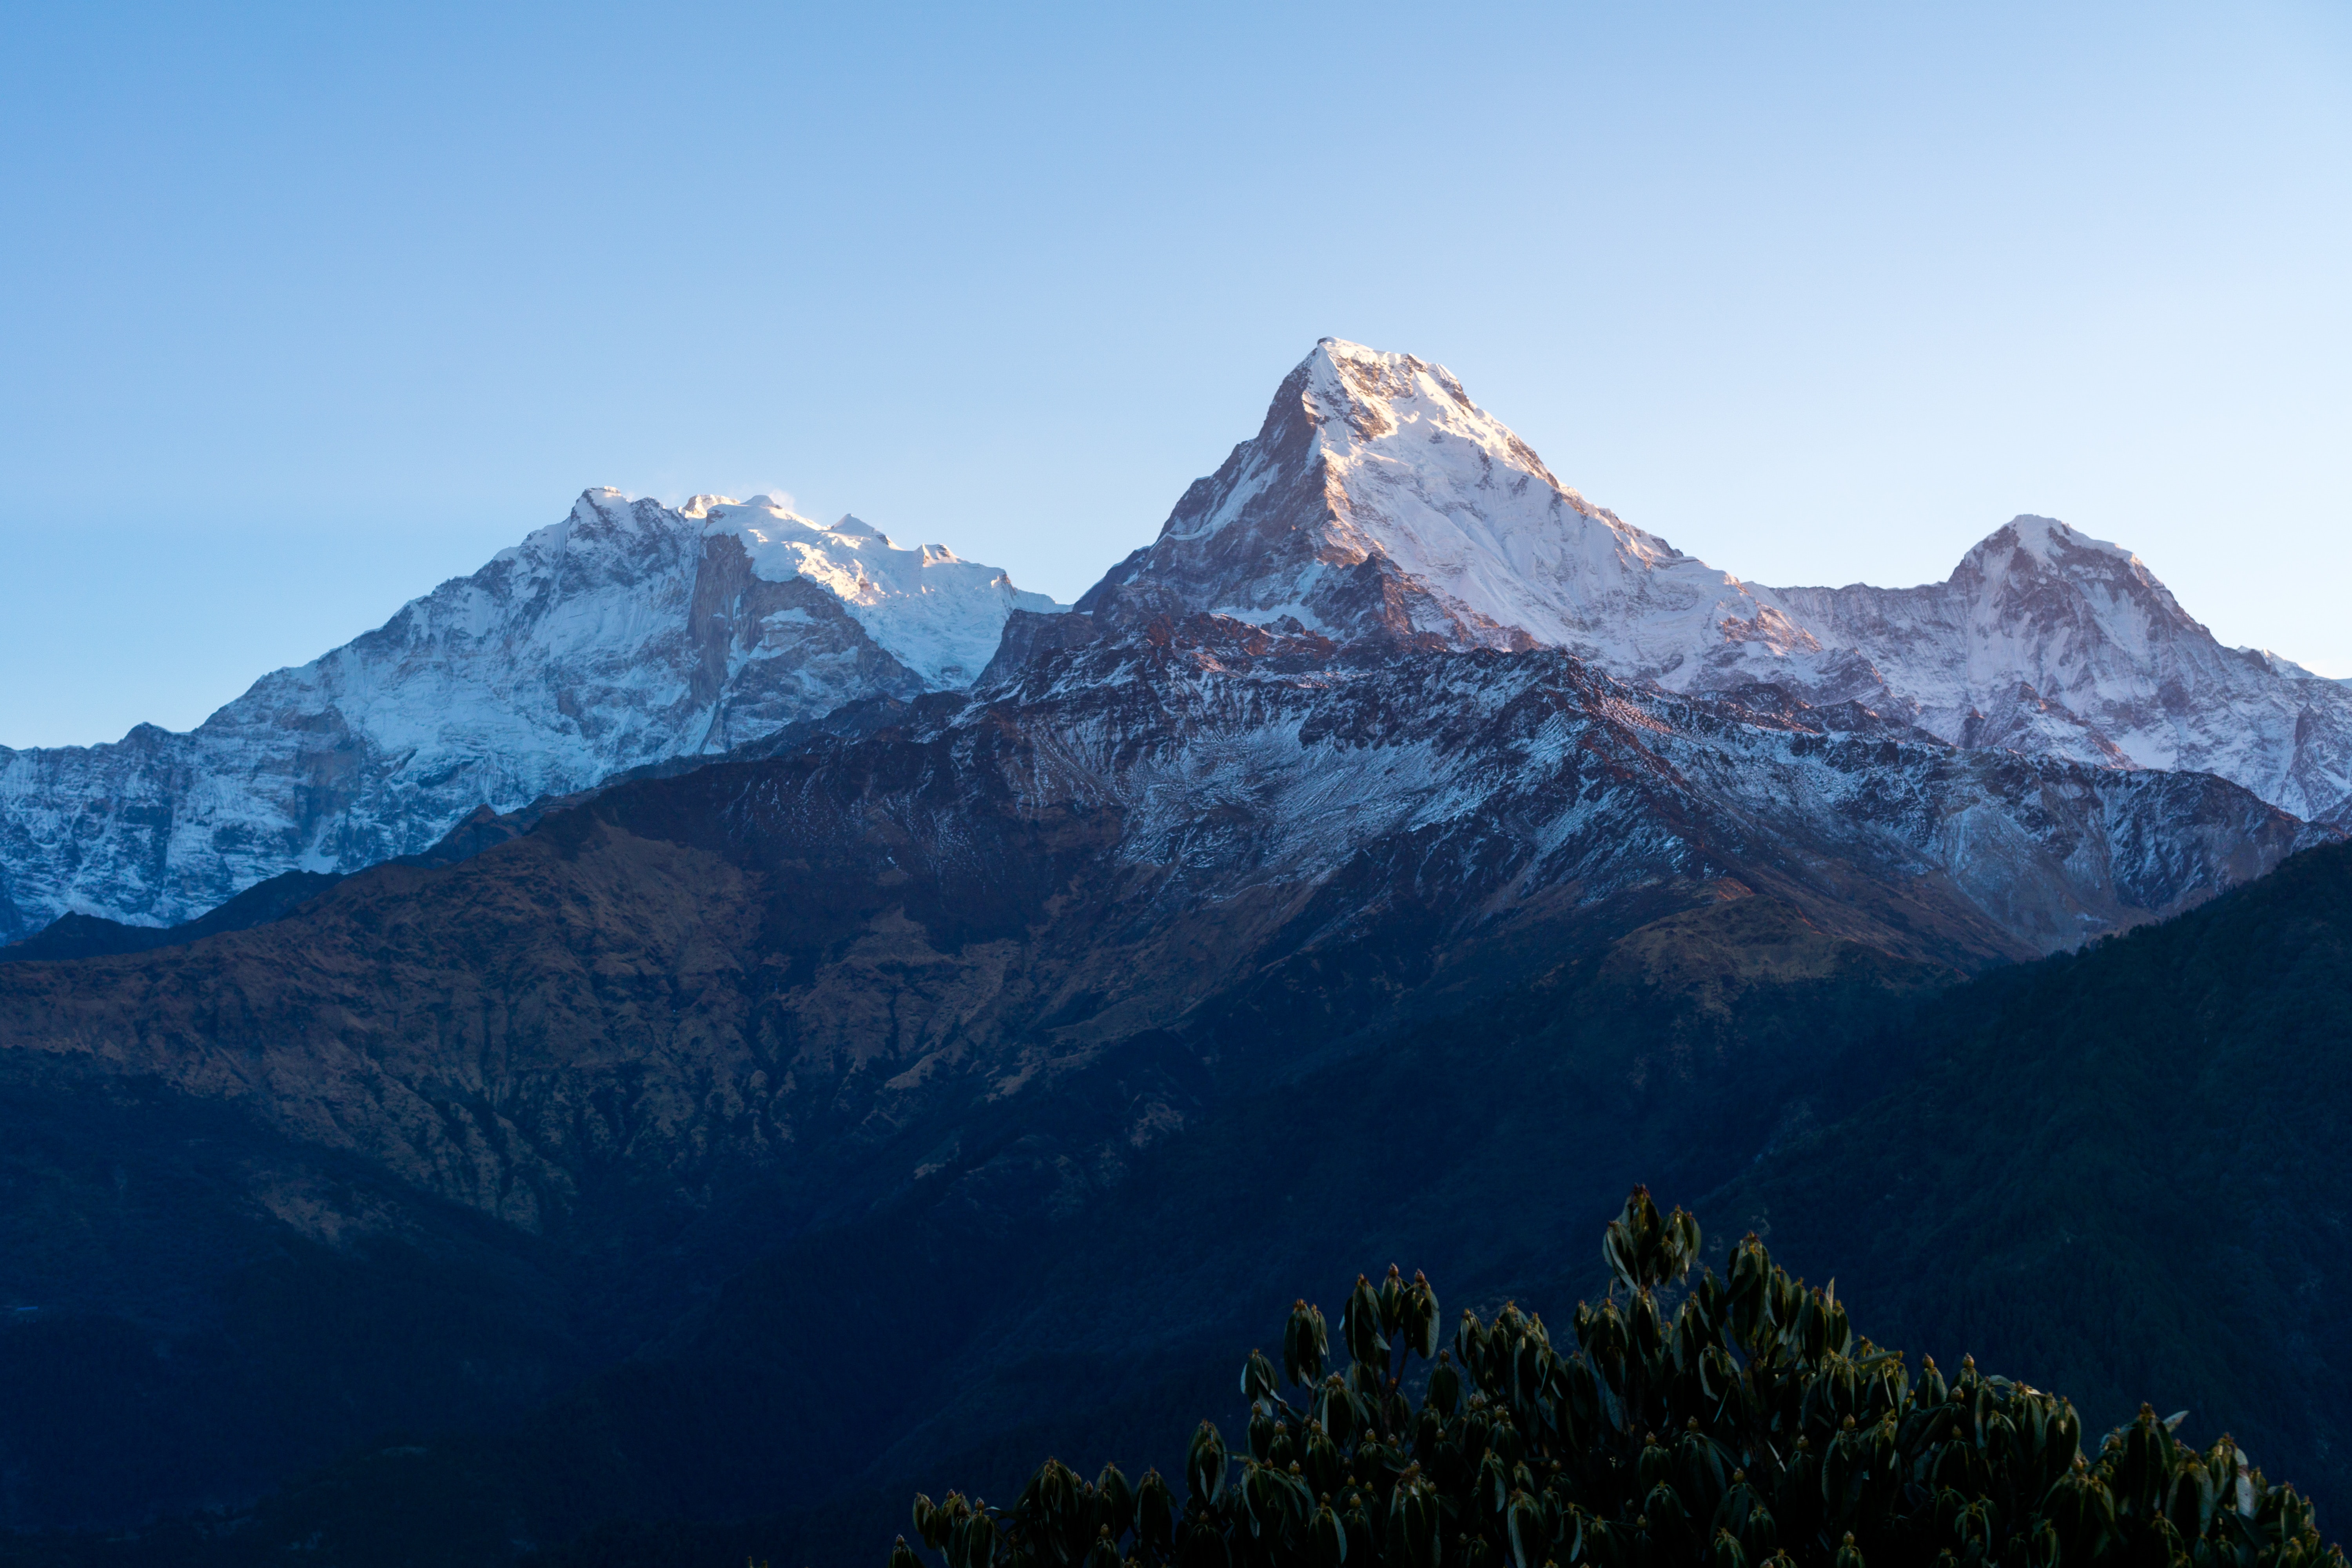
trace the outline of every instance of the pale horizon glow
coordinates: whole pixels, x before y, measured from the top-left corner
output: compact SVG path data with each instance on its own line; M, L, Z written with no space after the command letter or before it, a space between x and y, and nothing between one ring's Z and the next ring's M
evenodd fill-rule
M1717 568L1760 584L1940 582L1972 544L2021 512L2050 516L2136 552L2219 637L2352 678L2352 21L2339 6L2259 2L2240 7L1685 8L1193 8L1167 16L1047 5L1004 17L936 7L415 8L368 16L300 6L16 8L0 21L0 746L110 742L141 721L188 729L270 668L315 658L552 521L592 485L659 497L775 492L824 522L850 511L901 543L939 542L1066 602L1154 532L1186 485L1255 431L1276 381L1326 334L1444 363L1569 486Z

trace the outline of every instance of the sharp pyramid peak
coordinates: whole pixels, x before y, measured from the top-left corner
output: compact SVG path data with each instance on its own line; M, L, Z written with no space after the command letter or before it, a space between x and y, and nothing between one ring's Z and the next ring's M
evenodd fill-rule
M1419 468L1444 460L1431 442L1463 444L1484 454L1485 460L1530 475L1580 511L1591 510L1583 498L1559 481L1518 435L1474 402L1457 377L1444 366L1409 353L1382 351L1346 339L1322 338L1279 388L1268 415L1268 432L1300 413L1332 443L1360 452L1387 450L1391 460Z
M1418 357L1328 336L1318 341L1277 389L1257 437L1235 447L1223 466L1186 490L1154 542L1113 568L1078 606L1129 616L1208 611L1269 625L1287 619L1328 635L1429 637L1455 646L1509 647L1585 642L1589 629L1654 609L1640 582L1654 568L1689 564L1663 541L1627 526L1562 484L1521 437L1476 405L1450 370ZM1714 582L1675 591L1675 602L1719 597ZM1736 619L1753 619L1754 607L1740 605Z
M2059 520L2036 514L2021 513L1985 537L1969 552L1966 561L1981 563L1999 552L2019 552L2046 563L2054 563L2063 556L2092 552L2139 565L2137 558L2131 551L2107 541L2096 539Z
M1386 402L1420 396L1454 403L1481 418L1488 418L1472 403L1459 380L1444 366L1410 353L1384 351L1348 340L1327 337L1319 341L1293 374L1303 375L1309 389L1338 392L1350 400Z

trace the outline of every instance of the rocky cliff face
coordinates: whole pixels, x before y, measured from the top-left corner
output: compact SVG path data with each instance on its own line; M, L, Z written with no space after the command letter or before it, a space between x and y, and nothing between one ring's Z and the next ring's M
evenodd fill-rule
M210 910L244 888L288 870L348 871L425 848L480 805L507 811L662 758L721 752L857 699L968 684L992 654L1007 613L1053 608L1045 595L1018 592L999 570L958 560L941 545L903 550L854 518L821 527L766 501L699 496L680 510L603 489L583 494L565 520L405 607L387 624L309 665L270 674L191 733L141 727L115 744L0 752L0 940L20 935L68 910L140 924L171 924Z

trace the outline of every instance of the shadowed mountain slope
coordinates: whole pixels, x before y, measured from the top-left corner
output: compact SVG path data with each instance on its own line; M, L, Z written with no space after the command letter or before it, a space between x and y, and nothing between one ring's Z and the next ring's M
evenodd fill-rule
M520 1541L556 1541L606 1521L634 1553L667 1520L730 1520L800 1510L797 1524L754 1526L757 1552L787 1561L861 1561L904 1513L904 1484L992 1479L1026 1451L1025 1433L1056 1450L1147 1458L1169 1407L1221 1409L1229 1397L1233 1345L1260 1332L1271 1280L1330 1274L1349 1250L1400 1248L1483 1294L1566 1288L1556 1242L1628 1163L1657 1166L1696 1185L1717 1183L1790 1130L1836 1113L1900 1065L1867 1024L1933 991L1945 972L1825 935L1778 900L1755 897L1708 902L1551 965L1477 1010L1382 1037L1372 1048L1226 1084L1162 1037L1105 1050L1047 1096L1011 1096L965 1118L955 1156L870 1206L822 1222L747 1268L626 1360L517 1422L399 1433L226 1522L170 1524L94 1561L247 1563L300 1547L335 1563L503 1563ZM1184 1132L1122 1149L1116 1180L1081 1152L1144 1093L1183 1100ZM1485 1201L1525 1184L1545 1196L1531 1207ZM714 1561L725 1531L684 1531Z
M1890 1339L1952 1355L1969 1350L2100 1411L2153 1399L2163 1413L2184 1407L2204 1440L2223 1430L2328 1504L2337 1535L2352 1505L2352 1448L2343 1439L2352 1385L2352 1181L2342 1130L2352 1121L2352 846L2302 854L2273 875L2181 918L1960 988L1923 1019L1916 1037L1928 1065L1901 1089L1773 1155L1710 1205L1725 1224L1765 1232L1775 1247L1881 1303Z
M1208 1059L1312 1054L1365 1030L1463 1005L1612 926L1737 891L1770 892L1829 931L1901 955L1965 967L2037 952L2189 905L2275 862L2311 831L2210 776L2118 772L1911 742L1866 716L1767 711L1642 694L1556 653L1355 655L1211 620L1135 641L1086 643L1043 658L975 700L928 698L900 728L617 789L454 868L386 867L339 885L288 920L146 955L0 967L0 1052L54 1069L144 1078L252 1107L274 1125L534 1231L555 1226L604 1175L697 1204L749 1170L823 1170L830 1204L850 1202L842 1173L974 1101L1038 1091L1115 1041L1174 1027Z
M1007 1499L1039 1455L1180 1474L1184 1422L1202 1413L1238 1431L1237 1346L1274 1344L1296 1289L1325 1304L1367 1257L1450 1279L1445 1310L1516 1299L1558 1323L1605 1275L1579 1240L1607 1205L1593 1192L1601 1171L1644 1171L1672 1188L1738 1173L1697 1205L1714 1258L1752 1227L1789 1263L1872 1308L1872 1336L1956 1371L1967 1354L2074 1399L2090 1445L2151 1399L2201 1446L2225 1433L2319 1504L2322 1531L2339 1539L2352 1487L2338 1428L2352 1387L2341 1127L2352 1113L2352 846L2303 854L2273 876L2191 913L2073 954L1926 993L1815 936L1764 899L1662 920L1529 988L1517 1004L1400 1040L1373 1067L1332 1068L1223 1109L1037 1261L985 1275L993 1310L935 1415L869 1471L874 1485L828 1509L726 1527L607 1528L548 1562L605 1565L682 1563L728 1551L852 1562L902 1530L905 1497L957 1486Z
M1139 1155L1128 1180L1067 1216L1007 1224L942 1171L887 1205L747 1268L685 1332L502 1436L455 1436L365 1454L269 1501L227 1537L159 1534L240 1563L303 1541L350 1563L419 1561L418 1517L436 1520L446 1561L502 1562L513 1544L606 1520L542 1563L610 1568L754 1558L814 1562L878 1561L915 1488L1010 1497L1038 1455L1180 1473L1185 1423L1203 1413L1237 1433L1236 1347L1272 1344L1300 1290L1327 1307L1366 1257L1430 1270L1452 1310L1515 1300L1556 1321L1604 1281L1588 1240L1610 1178L1633 1169L1695 1191L1714 1258L1752 1224L1789 1265L1867 1301L1873 1336L1956 1369L1965 1352L2075 1398L2091 1440L2151 1397L2202 1445L2227 1429L2264 1466L2315 1497L2331 1537L2347 1489L2333 1428L2346 1372L2341 1195L2328 1149L2352 1102L2338 1049L2352 1016L2352 848L2332 847L2188 916L2072 956L1943 988L1932 973L1823 935L1775 900L1741 899L1657 920L1481 1007L1205 1106L1187 1133ZM1044 1150L1055 1132L1045 1104L1013 1110L1000 1147ZM1096 1095L1142 1064L1107 1062Z

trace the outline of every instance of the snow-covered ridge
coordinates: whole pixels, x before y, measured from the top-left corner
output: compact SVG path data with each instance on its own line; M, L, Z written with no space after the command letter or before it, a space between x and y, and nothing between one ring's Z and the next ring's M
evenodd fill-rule
M1872 663L1885 689L1882 703L1955 744L2043 752L2117 766L2213 772L2307 819L2339 819L2352 804L2352 689L2259 651L2224 647L2132 552L2043 517L2019 516L1972 548L1946 582L1908 589L1784 589L1769 591L1826 646L1851 647Z
M1909 588L1775 588L1746 582L1684 553L1562 485L1522 439L1475 404L1450 371L1413 357L1328 338L1280 385L1259 434L1185 493L1154 542L1117 565L1078 605L1103 619L1204 611L1343 638L1377 637L1460 647L1570 648L1627 678L1700 694L1772 683L1816 704L1859 701L1958 745L2044 752L2111 766L2212 771L2308 819L2352 815L2352 689L2261 651L2223 648L2132 552L2042 517L2019 516L1971 549L1947 582Z
M992 655L1008 614L1059 607L939 545L904 549L855 517L822 526L764 498L698 497L685 509L594 489L560 521L406 605L383 626L305 666L274 672L186 734L142 726L116 744L0 752L0 940L10 940L70 910L138 923L170 923L205 911L252 883L289 869L347 870L426 847L480 804L505 810L592 785L619 771L672 757L721 752L862 698L968 685Z
M774 583L801 578L830 591L873 639L934 688L967 687L992 657L1010 610L1052 613L1063 608L1047 595L1018 590L1002 569L961 560L944 543L905 548L850 514L827 526L793 513L772 495L740 501L724 496L697 495L679 510L682 517L705 520L705 537L732 536L743 545L756 576Z

